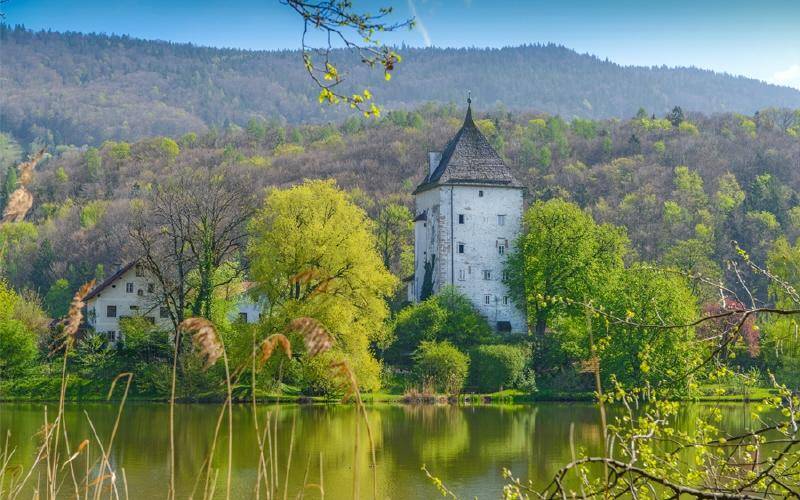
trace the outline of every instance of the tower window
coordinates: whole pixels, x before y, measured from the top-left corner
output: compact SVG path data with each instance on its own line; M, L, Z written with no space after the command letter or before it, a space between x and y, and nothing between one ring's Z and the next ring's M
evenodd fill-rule
M491 295L487 294L484 297L484 304L486 305L490 305L491 301Z
M483 273L483 279L486 280L491 280L491 271L489 270L484 270Z
M464 281L466 278L466 273L464 269L460 269L459 272L458 278L460 281Z
M506 215L502 214L501 214L497 216L497 222L499 226L503 226L505 225Z
M504 255L505 253L505 246L506 245L502 244L498 246L498 251L499 255Z
M509 279L509 275L508 271L504 270L502 273L502 279L503 281L507 281Z
M458 223L460 224L464 224L465 220L465 215L463 214L458 214Z
M463 254L465 251L465 244L461 243L459 243L458 246L458 252L459 254Z
M483 190L479 190L478 192L478 196L483 198L484 194Z
M504 296L503 299L503 305L508 305L509 301L509 300L508 296Z

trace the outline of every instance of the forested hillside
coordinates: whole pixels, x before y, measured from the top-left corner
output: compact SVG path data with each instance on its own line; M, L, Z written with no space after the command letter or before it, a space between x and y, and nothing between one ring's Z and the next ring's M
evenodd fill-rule
M670 119L655 118L643 110L635 118L624 120L565 120L547 115L500 113L482 116L478 123L527 189L528 202L561 197L588 209L598 221L625 226L635 254L628 259L665 264L717 278L725 272L724 260L734 252L730 240L736 240L762 263L777 240L784 238L793 243L800 231L800 111L765 110L754 116L727 114L713 116L671 114ZM410 193L423 176L427 151L440 149L461 125L464 109L453 106L427 106L412 112L392 112L377 120L352 117L341 124L287 127L253 119L243 128L237 126L174 138L156 137L134 142L106 142L98 148L59 148L37 168L31 187L35 205L26 222L0 228L0 247L5 253L5 274L16 289L30 288L58 303L69 298L71 290L91 277L106 275L138 251L127 232L132 203L155 186L182 175L218 169L225 175L243 178L257 194L269 186L288 186L309 178L335 178L372 216L387 199L412 206ZM16 171L4 168L2 184L7 194ZM2 149L6 157L19 153L7 138Z
M0 26L3 60L0 70L3 91L0 99L1 129L24 143L98 145L107 140L133 140L156 135L177 135L232 123L245 124L250 118L269 119L292 124L345 119L350 110L319 105L316 88L305 72L299 51L260 52L210 48L113 36L28 31L21 27ZM399 49L403 59L390 83L383 80L381 72L371 72L347 54L339 54L350 81L371 88L378 103L388 109L411 109L428 102L449 103L462 101L467 90L471 90L478 110L505 109L591 118L631 117L640 106L661 115L677 104L687 110L707 113L738 112L749 114L767 107L800 107L800 91L769 85L759 81L691 68L625 67L555 45L536 45L498 49Z

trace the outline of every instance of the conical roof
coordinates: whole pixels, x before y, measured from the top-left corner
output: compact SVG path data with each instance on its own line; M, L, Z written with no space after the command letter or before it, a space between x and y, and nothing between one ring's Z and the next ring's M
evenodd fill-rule
M522 187L513 176L510 170L475 124L472 117L471 106L468 106L467 113L462 127L446 146L443 152L438 167L416 188L415 193L427 190L439 185L493 185L509 187Z

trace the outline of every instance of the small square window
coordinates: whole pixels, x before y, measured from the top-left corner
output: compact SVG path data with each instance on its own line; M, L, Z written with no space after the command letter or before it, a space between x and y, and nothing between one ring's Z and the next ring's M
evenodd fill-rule
M106 315L107 317L112 318L117 316L117 309L115 305L109 305L107 306Z
M478 196L483 198L484 194L483 190L479 190L478 192Z
M483 279L486 280L491 280L491 271L489 270L484 270L483 273Z
M134 291L134 284L131 282L127 283L126 284L126 293L133 293Z
M247 312L240 312L238 316L239 320L244 323L247 323L248 319L248 317Z
M460 243L458 245L458 253L461 254L465 253L465 245L466 244Z
M488 294L484 296L484 304L486 305L490 305L491 301L491 295L488 295Z
M144 295L144 290L142 289L138 289L137 292L137 296L141 296L140 297Z
M500 226L504 226L505 225L506 215L502 214L497 216L498 225Z
M464 224L465 220L465 215L463 214L458 214L458 223L460 224Z
M135 268L135 276L138 277L143 277L144 275L144 270L142 266L141 265L137 265Z
M169 310L167 307L160 307L159 310L159 317L162 318L168 318L170 317Z

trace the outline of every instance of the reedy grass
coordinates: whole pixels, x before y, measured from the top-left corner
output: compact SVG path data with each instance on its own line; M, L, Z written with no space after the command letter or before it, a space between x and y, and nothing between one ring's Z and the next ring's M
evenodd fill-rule
M15 454L8 433L0 453L0 500L14 500L23 496L32 488L32 498L56 499L64 496L63 486L68 483L72 492L66 495L85 500L130 498L125 469L115 470L111 458L134 375L128 372L117 375L112 381L106 400L111 400L120 381L126 379L111 432L105 444L87 411L83 412L91 432L91 438L84 438L73 451L64 420L65 397L69 379L67 370L69 353L82 319L83 298L94 284L90 282L83 286L74 297L68 314L64 321L64 351L61 372L61 384L57 412L51 422L45 407L41 441L31 465L26 468L11 464ZM272 334L259 342L254 333L251 359L244 364L250 364L253 423L258 447L257 476L253 491L255 498L288 500L290 496L290 472L292 468L296 426L296 414L292 419L287 456L281 461L278 447L280 398L266 414L263 425L259 422L256 392L256 375L279 347L289 359L292 355L291 344L284 333L295 331L301 334L307 356L312 357L328 351L334 344L333 338L321 323L311 318L299 318L289 323L283 333ZM182 335L194 331L193 343L199 355L205 358L207 368L222 359L224 364L226 397L218 416L208 455L203 462L190 497L193 498L202 480L202 499L211 499L218 495L217 487L220 471L214 467L214 458L223 420L227 417L227 466L224 495L227 500L232 497L233 426L232 389L244 373L246 365L231 371L224 342L212 323L202 318L188 318L176 331L169 409L169 482L167 486L167 499L177 498L175 462L175 414L178 359ZM353 498L359 498L359 436L362 418L367 431L373 475L373 496L377 499L377 479L375 446L371 428L355 375L346 361L337 361L330 366L331 376L342 379L345 393L344 400L353 399L356 405L353 475ZM325 497L323 462L319 454L319 483L308 483L312 459L309 455L298 497L303 498L308 488L318 490L321 498ZM76 468L83 458L83 472Z

